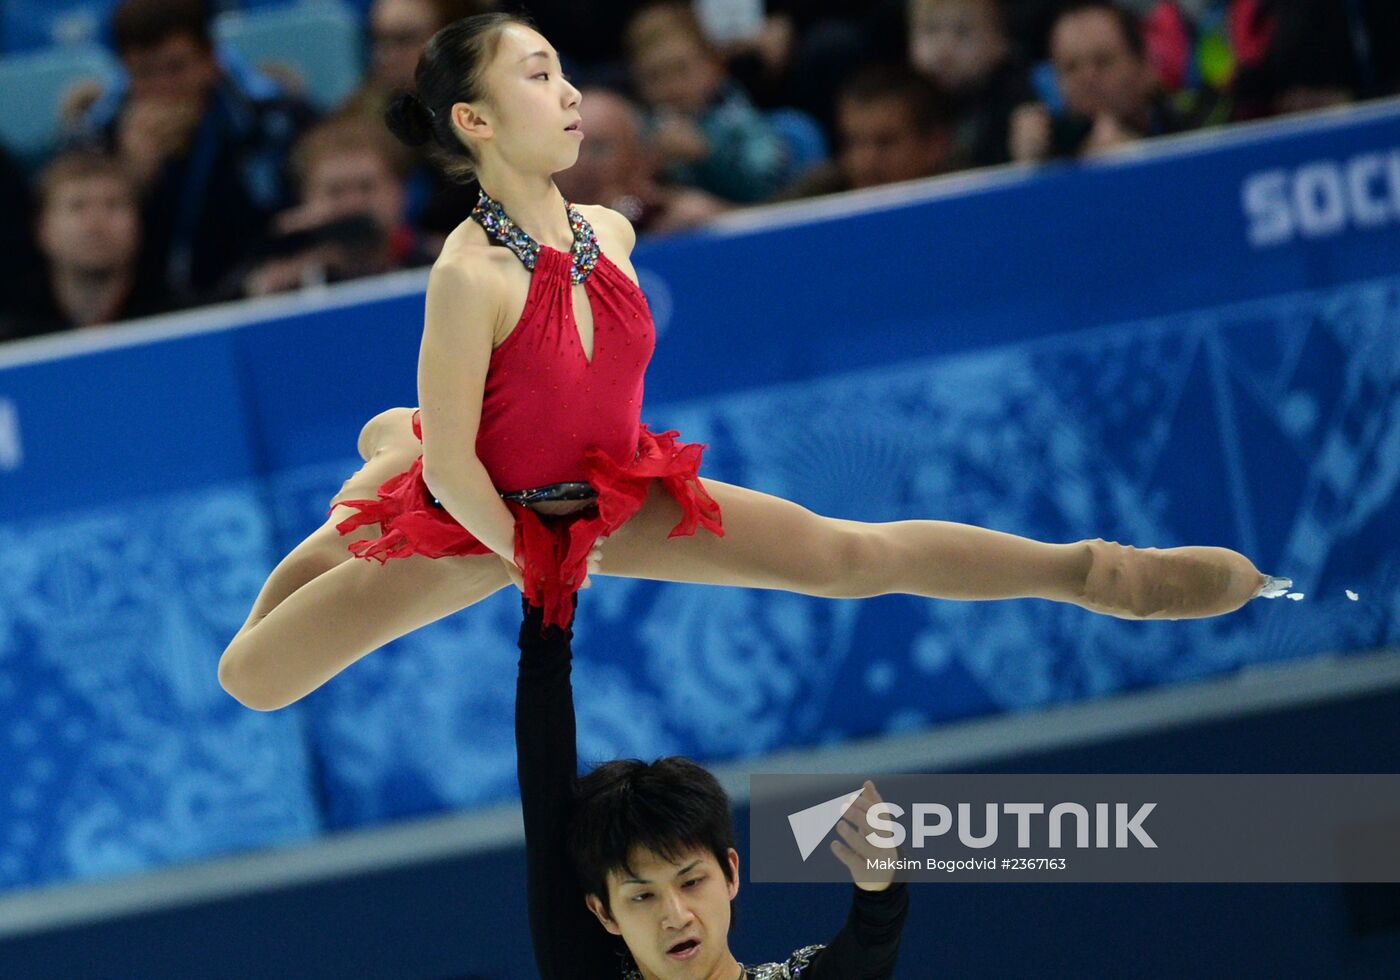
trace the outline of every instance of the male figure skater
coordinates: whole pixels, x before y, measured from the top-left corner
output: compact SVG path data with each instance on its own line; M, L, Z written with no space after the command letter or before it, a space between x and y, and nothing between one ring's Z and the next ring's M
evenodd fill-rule
M892 881L892 872L867 872L865 859L877 852L864 838L865 812L880 798L870 783L840 822L832 849L851 870L855 884L849 919L831 942L798 948L784 962L745 967L730 952L728 938L739 868L728 798L712 775L688 759L673 756L649 764L636 760L613 760L577 777L575 718L570 677L572 626L543 628L543 610L524 597L516 707L516 745L527 854L529 920L537 963L543 980L620 978L624 980L775 980L797 976L805 980L873 980L892 977L908 903L907 884Z

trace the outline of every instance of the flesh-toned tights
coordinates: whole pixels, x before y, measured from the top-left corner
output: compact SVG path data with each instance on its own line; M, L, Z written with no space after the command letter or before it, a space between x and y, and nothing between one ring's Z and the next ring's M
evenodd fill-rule
M725 534L721 538L701 528L692 536L666 537L682 512L658 479L639 512L602 544L597 574L668 581L775 589L828 598L859 598L897 592L959 601L1035 597L1066 602L1122 618L1196 618L1234 611L1252 598L1265 579L1244 556L1224 548L1137 549L1098 539L1056 544L938 519L872 523L822 516L786 499L705 477L701 481L720 506ZM512 584L503 559L493 554L430 559L416 555L383 563L356 559L346 550L350 541L379 535L377 524L341 536L334 525L352 514L351 508L336 506L326 521L277 565L220 661L220 679L228 691L250 707L271 711L299 699L363 656L401 636L473 604ZM364 427L358 446L365 463L331 500L370 498L386 479L408 468L422 449L411 429L411 408L396 408L376 416ZM556 514L576 504L537 505Z

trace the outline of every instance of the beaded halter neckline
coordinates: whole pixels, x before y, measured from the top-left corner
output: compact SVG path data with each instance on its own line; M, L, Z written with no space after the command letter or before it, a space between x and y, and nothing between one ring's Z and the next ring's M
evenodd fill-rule
M528 269L533 271L542 246L511 220L500 204L482 189L471 215L487 232L513 251ZM600 252L596 236L590 224L569 201L565 200L566 211L574 234L574 240L570 252L571 264L570 275L572 283L576 285L584 281L596 265Z

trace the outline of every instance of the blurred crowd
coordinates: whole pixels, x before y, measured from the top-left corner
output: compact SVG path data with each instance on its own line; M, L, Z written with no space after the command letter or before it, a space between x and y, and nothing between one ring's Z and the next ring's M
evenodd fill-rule
M22 162L0 147L0 238L7 260L0 274L0 340L83 328L235 298L266 295L432 263L444 236L471 212L477 188L452 183L430 160L394 141L381 121L391 95L411 84L419 50L439 27L459 17L499 8L525 9L560 52L566 72L582 91L583 140L577 165L555 177L565 198L625 212L642 236L694 227L735 209L1009 163L1029 166L1097 154L1153 137L1400 93L1400 3L1390 0L1093 0L557 0L504 4L489 0L347 0L363 16L367 59L358 89L327 112L312 109L294 62L250 64L214 41L213 18L242 5L208 0L92 0L124 73L119 85L76 84L63 101L58 145L41 160Z

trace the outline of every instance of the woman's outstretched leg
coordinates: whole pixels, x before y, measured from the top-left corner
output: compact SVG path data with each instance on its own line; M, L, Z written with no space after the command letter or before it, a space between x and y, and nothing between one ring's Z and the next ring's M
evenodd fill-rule
M722 508L725 537L698 531L694 536L666 537L682 512L658 480L654 482L642 510L606 541L598 574L776 589L834 598L859 598L895 592L950 599L975 600L1035 597L1067 602L1121 618L1194 618L1232 612L1255 595L1265 579L1243 555L1220 548L1138 550L1099 540L1054 544L965 524L933 520L913 520L871 523L825 517L778 497L708 478L702 482Z

